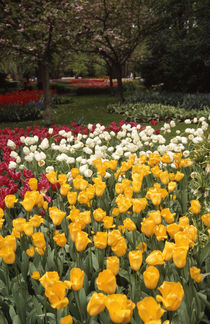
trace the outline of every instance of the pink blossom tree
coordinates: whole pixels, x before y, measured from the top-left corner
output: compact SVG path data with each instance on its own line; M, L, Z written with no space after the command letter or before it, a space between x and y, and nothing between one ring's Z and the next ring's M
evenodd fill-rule
M83 50L90 53L95 53L104 59L110 72L114 73L117 79L118 85L119 98L122 103L124 101L123 92L122 79L123 67L141 41L144 39L148 32L148 23L151 23L151 12L148 7L150 0L146 1L140 0L96 0L92 1L88 0L78 0L76 3L76 9L78 13L78 29L77 38L82 49Z
M32 61L37 64L40 68L44 94L44 124L49 126L52 122L51 99L50 93L49 74L53 61L52 59L54 53L64 53L68 54L71 47L71 39L74 38L75 23L74 6L73 8L74 1L58 0L48 0L44 1L38 0L0 0L0 51L5 53L6 55L12 51L18 51L23 54L29 56Z

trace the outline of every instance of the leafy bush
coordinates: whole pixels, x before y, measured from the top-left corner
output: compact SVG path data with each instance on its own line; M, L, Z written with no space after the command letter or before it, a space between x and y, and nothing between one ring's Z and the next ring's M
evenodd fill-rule
M129 103L121 105L117 104L112 104L107 107L108 111L112 113L113 112L126 115L129 121L147 122L153 119L161 121L174 120L178 121L182 121L188 118L201 117L203 116L208 118L209 112L210 114L210 109L207 107L201 111L196 111L198 110L193 109L189 111L185 110L185 109L167 105L157 104L151 104L143 102L133 103Z
M128 103L134 103L141 102L153 104L152 103L167 105L184 108L189 110L192 109L202 109L206 107L206 106L210 107L210 95L208 94L199 93L195 94L189 94L191 93L186 94L177 92L178 93L171 93L165 92L151 91L149 92L136 92L131 96L126 99L127 104Z
M10 122L32 120L36 120L41 118L41 110L43 106L43 102L34 103L36 102L32 102L27 105L21 106L17 105L7 106L1 106L0 109L1 122L6 121Z

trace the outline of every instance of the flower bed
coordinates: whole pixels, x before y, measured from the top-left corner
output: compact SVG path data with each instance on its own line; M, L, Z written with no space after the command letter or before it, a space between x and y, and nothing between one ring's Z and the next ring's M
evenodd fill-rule
M10 121L31 120L35 120L41 118L40 112L43 108L43 90L26 90L24 91L15 91L1 95L0 93L0 109L1 121ZM51 90L52 93L55 93L55 90Z
M0 288L0 317L2 322L39 323L129 323L199 323L208 321L209 254L208 231L210 224L210 217L208 203L209 186L208 182L209 164L208 150L209 142L207 134L208 124L204 117L191 124L184 134L179 134L179 128L175 122L165 123L164 127L157 131L151 126L142 126L136 123L126 124L123 120L119 125L112 123L107 129L100 124L83 127L73 123L71 127L65 127L14 129L3 129L0 134L0 152L3 161L0 165L0 207L1 225L0 248ZM166 142L164 135L172 129L177 129L177 135ZM199 176L202 180L202 186L198 185ZM157 123L153 119L152 126Z

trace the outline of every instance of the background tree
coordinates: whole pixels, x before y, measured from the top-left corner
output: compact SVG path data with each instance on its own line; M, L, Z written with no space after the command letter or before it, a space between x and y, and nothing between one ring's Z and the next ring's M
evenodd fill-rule
M133 0L94 0L96 1L79 0L76 7L79 13L78 20L79 29L77 35L77 39L83 51L97 54L104 59L111 74L116 76L118 84L118 89L120 101L124 102L122 81L123 67L139 43L139 42L143 40L148 30L146 29L148 22L151 22L151 16L147 6L149 1Z
M142 76L145 80L145 84L149 87L163 83L163 89L176 91L193 92L199 91L208 92L210 89L210 24L210 0L204 0L197 1L189 0L187 1L161 0L153 4L152 9L157 18L156 24L156 28L152 30L147 42L148 50L149 55L145 56L140 68Z
M51 104L49 81L49 72L53 63L53 56L55 53L66 52L68 55L68 51L71 46L71 38L75 36L73 31L75 23L73 7L73 1L55 0L49 0L45 1L37 0L1 0L0 5L0 33L1 37L0 42L0 50L8 53L12 50L16 49L20 54L30 57L31 61L36 63L39 68L43 85L44 95L44 121L45 125L50 125L52 121Z

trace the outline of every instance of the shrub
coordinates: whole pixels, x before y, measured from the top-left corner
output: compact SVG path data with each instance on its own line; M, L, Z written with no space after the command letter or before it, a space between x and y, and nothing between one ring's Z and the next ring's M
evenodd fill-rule
M128 103L134 103L141 102L153 104L152 103L167 105L184 108L188 110L193 109L203 109L207 106L210 107L210 95L208 94L199 93L195 94L189 94L191 93L186 94L177 92L177 93L160 92L156 91L152 91L148 92L136 92L131 96L126 99L127 104Z
M161 121L174 120L178 121L182 121L188 118L201 117L203 116L208 118L209 112L210 114L210 109L207 107L201 111L198 111L194 109L188 111L184 109L173 106L158 104L151 104L143 102L139 102L137 103L127 103L122 105L116 104L112 104L107 107L108 111L112 113L114 112L116 113L123 114L128 118L126 119L130 121L147 122L154 119Z

